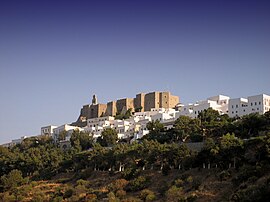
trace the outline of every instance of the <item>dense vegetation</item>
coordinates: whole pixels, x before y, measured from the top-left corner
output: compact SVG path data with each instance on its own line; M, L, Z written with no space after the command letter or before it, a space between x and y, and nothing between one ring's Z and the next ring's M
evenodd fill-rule
M29 138L24 140L21 144L11 148L0 147L0 201L134 201L207 201L211 200L218 201L267 201L270 191L270 112L263 115L255 114L248 115L241 118L232 119L225 115L220 115L211 108L202 112L196 120L183 116L177 119L172 129L166 130L163 124L157 121L148 123L147 127L151 131L142 140L129 144L117 141L117 133L112 129L105 130L100 138L95 143L90 135L83 132L74 131L71 138L71 149L63 151L49 137ZM204 147L199 151L190 150L185 143L204 141Z

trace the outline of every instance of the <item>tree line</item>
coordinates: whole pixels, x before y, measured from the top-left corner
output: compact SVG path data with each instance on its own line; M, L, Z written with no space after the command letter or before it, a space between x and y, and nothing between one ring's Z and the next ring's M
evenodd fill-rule
M232 169L240 170L244 168L246 173L252 168L256 167L256 174L252 173L246 175L261 175L269 170L270 152L270 113L268 112L263 115L256 114L252 114L239 118L230 118L226 115L221 115L216 111L209 109L199 114L198 118L193 119L188 117L182 116L176 120L172 129L166 130L163 124L158 121L148 123L147 126L149 133L140 140L130 144L118 140L117 133L114 129L107 129L103 131L101 137L96 141L87 133L75 130L70 138L71 148L67 150L61 150L53 141L50 137L44 136L25 139L22 143L11 148L7 148L0 146L0 190L5 191L29 182L30 181L49 179L59 173L78 173L82 179L89 172L99 171L114 172L122 172L126 179L131 179L138 174L138 171L149 170L156 170L161 171L164 175L168 174L171 170L187 170L192 168L205 169L219 169L223 170ZM204 141L204 148L198 152L190 150L183 142L197 142ZM236 184L246 179L242 176L235 180Z

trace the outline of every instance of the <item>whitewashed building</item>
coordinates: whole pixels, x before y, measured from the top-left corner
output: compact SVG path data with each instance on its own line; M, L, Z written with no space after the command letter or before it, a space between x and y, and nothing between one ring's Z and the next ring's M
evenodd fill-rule
M179 105L179 111L180 112L176 113L176 117L178 117L182 115L184 116L188 116L192 118L196 118L201 112L209 108L211 108L218 111L221 114L227 114L228 112L228 105L230 97L222 95L218 95L216 96L210 97L208 98L204 101L199 101L194 104L183 105Z
M41 127L41 135L45 135L52 136L53 134L53 129L57 128L57 126L50 125L48 126Z
M270 96L265 94L261 94L259 95L250 96L246 99L247 98L240 98L230 99L229 102L229 108L228 115L231 117L241 117L241 116L249 114L254 113L264 114L265 112L270 111Z
M75 129L80 131L84 130L82 128L74 126L71 126L67 124L64 124L64 125L57 127L53 129L53 134L52 136L54 141L57 142L59 138L59 134L62 132L66 131L67 133L65 139L65 141L68 141L70 138L72 134Z

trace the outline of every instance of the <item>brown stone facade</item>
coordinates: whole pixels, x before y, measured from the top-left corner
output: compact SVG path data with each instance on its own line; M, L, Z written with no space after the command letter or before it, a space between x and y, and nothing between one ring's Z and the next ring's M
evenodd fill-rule
M169 92L160 92L156 91L152 92L146 94L144 93L137 94L135 98L125 98L114 101L109 102L106 104L97 104L97 100L96 96L93 96L93 100L91 105L84 105L82 109L79 117L76 123L78 122L82 122L82 120L86 120L91 118L95 118L103 116L114 116L118 113L125 113L130 108L132 112L137 111L149 111L153 108L174 108L179 102L179 97L173 95Z
M159 97L160 93L158 92L152 92L145 95L145 100L143 108L144 108L144 111L149 111L153 108L159 108L160 104L159 101Z
M145 99L145 94L143 93L139 93L141 94L137 94L136 97L135 99L134 97L134 105L135 111L139 111L143 112L144 111Z
M112 102L108 102L107 105L106 114L105 112L106 116L115 116L117 112L116 103L116 101L110 101Z
M125 113L128 109L132 109L130 110L134 111L134 99L132 98L123 98L125 99L120 99L116 101L117 114L118 113Z

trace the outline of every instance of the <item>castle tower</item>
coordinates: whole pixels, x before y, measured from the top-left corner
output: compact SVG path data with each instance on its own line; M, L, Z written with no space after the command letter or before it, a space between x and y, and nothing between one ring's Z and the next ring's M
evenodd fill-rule
M96 95L93 95L92 101L92 105L94 105L98 104Z

